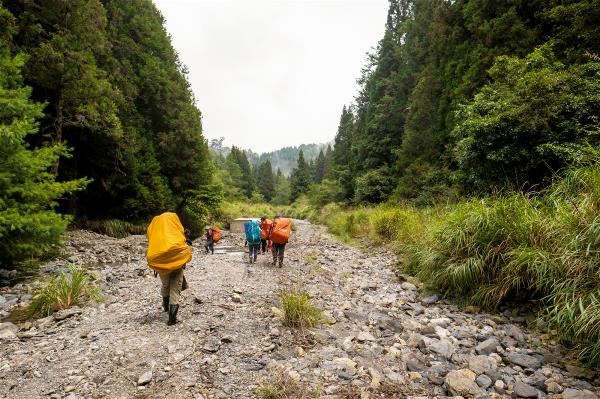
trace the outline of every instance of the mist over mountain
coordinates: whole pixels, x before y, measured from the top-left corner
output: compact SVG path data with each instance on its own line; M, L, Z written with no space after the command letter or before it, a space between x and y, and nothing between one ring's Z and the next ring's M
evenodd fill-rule
M249 162L252 166L257 166L266 161L270 161L274 172L278 169L286 176L290 176L292 170L297 164L299 152L302 151L307 162L316 159L321 150L325 151L327 147L333 143L319 143L303 144L296 146L285 147L275 151L259 154L251 150L243 149L244 152ZM231 147L223 146L224 137L219 139L212 139L209 144L211 149L225 156L231 151Z

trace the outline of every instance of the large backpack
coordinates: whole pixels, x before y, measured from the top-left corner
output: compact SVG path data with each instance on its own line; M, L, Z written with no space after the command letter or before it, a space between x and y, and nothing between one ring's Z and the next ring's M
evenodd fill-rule
M248 243L255 244L260 242L261 236L261 232L258 220L252 220L244 224L246 239Z
M153 270L162 275L167 274L173 271L181 268L192 259L192 253L191 248L187 245L183 227L177 215L171 212L167 212L153 218L147 230L147 236L148 240L147 259L148 264Z
M213 226L215 227L212 227L213 235L213 242L218 242L221 238L222 236L221 231L217 226Z
M261 240L266 240L268 237L272 222L271 220L267 219L265 221L260 224L261 232Z
M271 241L276 244L283 244L288 243L291 232L291 220L286 218L282 218L273 222L273 230L271 234Z

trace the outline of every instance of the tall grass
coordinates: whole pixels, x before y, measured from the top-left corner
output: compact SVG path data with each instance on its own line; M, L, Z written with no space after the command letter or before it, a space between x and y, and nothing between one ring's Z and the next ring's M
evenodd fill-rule
M600 366L600 164L568 171L544 192L528 195L517 193L483 199L473 199L456 205L417 209L406 207L383 206L345 210L338 207L324 218L331 232L345 240L357 240L392 244L401 256L403 270L418 277L426 284L450 297L460 298L467 302L491 308L510 301L535 301L541 305L542 313L565 341L579 348L582 360L593 366Z
M139 224L135 224L117 219L106 219L108 220L90 221L85 224L84 227L101 234L117 238L123 238L132 234L141 235L145 234L146 232L147 225Z
M26 309L24 314L29 317L42 316L46 316L52 314L53 312L69 308L73 306L80 306L92 301L100 301L101 297L99 289L95 286L93 276L87 271L81 267L77 266L69 266L69 273L63 273L56 277L50 278L47 280L35 291L31 301Z
M324 320L323 312L313 304L309 296L306 292L299 289L289 289L281 292L281 306L284 316L284 324L293 327L302 329L314 327L322 323Z

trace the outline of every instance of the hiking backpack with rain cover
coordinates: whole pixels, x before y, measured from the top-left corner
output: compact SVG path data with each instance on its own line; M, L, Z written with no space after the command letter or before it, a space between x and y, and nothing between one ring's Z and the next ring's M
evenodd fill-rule
M156 272L161 275L167 274L173 271L181 268L192 259L192 253L191 248L187 245L183 227L177 215L171 212L167 212L153 218L147 230L148 245L147 254L147 261L149 266Z
M258 220L252 220L244 224L246 240L251 244L255 244L260 243L261 235L261 231Z

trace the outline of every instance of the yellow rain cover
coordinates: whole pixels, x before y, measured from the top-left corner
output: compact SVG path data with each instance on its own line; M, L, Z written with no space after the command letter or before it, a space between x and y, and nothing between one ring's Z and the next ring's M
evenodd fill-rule
M191 249L186 243L183 227L177 215L171 212L167 212L155 217L154 217L147 230L147 236L149 243L147 253L147 262L152 269L162 275L181 268L192 259L192 253Z

